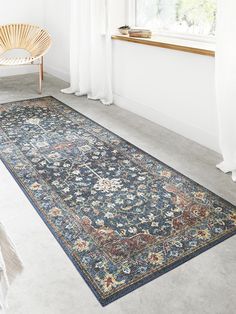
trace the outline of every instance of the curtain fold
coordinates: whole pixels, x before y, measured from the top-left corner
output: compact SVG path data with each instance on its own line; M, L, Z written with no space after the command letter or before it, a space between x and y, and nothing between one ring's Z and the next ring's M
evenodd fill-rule
M236 182L236 14L236 0L218 0L217 27L217 31L216 36L217 40L216 55L216 91L219 121L220 139L220 145L223 157L223 162L216 166L225 173L232 172L232 180Z
M71 35L70 46L70 87L61 91L64 93L73 94L78 96L87 95L89 99L100 100L102 103L107 105L112 104L113 100L112 89L112 59L111 48L110 5L110 0L71 0L71 22L70 31Z

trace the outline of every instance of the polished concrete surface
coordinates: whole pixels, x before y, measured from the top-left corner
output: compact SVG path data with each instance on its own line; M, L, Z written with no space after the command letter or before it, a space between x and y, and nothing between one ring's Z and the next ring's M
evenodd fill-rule
M25 270L12 286L9 295L9 314L109 314L229 314L236 314L236 237L231 238L161 277L142 287L106 307L102 308L90 290L33 208L4 166L0 163L0 219L4 224L16 245L25 265ZM137 146L236 205L236 184L232 182L231 177L220 172L214 167L220 160L220 156L214 152L134 114L115 106L105 106L98 102L60 93L60 89L67 87L66 83L49 75L45 75L44 87L42 96L51 95L91 118ZM38 97L36 81L37 77L33 74L4 78L0 78L0 103Z

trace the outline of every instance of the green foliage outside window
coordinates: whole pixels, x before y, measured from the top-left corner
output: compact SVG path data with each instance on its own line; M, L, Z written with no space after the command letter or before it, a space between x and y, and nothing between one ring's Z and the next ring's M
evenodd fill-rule
M215 34L216 16L216 4L217 0L136 0L136 26L147 27L154 29L158 29L175 32L196 34L198 35L211 36Z

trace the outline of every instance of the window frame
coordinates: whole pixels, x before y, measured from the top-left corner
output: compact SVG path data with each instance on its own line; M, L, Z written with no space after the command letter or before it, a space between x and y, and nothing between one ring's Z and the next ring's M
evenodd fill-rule
M203 43L215 44L216 42L216 36L206 36L202 35L192 34L177 32L159 30L155 29L151 29L152 32L154 37L157 36L168 38L178 39L182 41L185 40L189 41L198 42L200 45L201 41ZM135 27L136 28L137 28L141 27L136 24L137 20L137 0L128 0L127 3L127 13L128 11L127 18L127 24Z

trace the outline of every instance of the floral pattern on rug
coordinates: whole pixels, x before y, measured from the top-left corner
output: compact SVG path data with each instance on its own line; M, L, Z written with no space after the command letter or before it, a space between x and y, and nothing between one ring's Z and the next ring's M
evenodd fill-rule
M161 275L236 233L236 211L235 207L206 189L89 119L52 97L45 97L37 99L16 102L0 105L0 157L28 197L36 209L101 303L105 305L149 281Z

